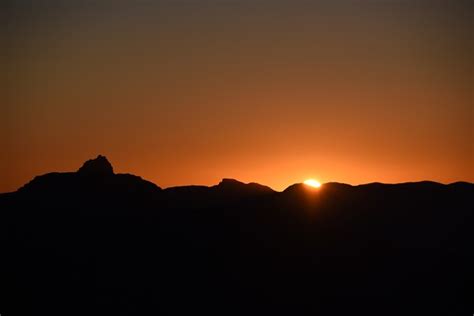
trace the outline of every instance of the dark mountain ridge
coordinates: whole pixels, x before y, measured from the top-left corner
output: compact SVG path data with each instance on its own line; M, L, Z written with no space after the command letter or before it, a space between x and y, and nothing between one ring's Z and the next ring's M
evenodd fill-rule
M137 176L114 173L112 166L105 157L100 156L85 163L77 172L48 174L37 177L16 192L0 195L0 244L4 255L1 286L4 293L0 301L0 309L7 315L69 314L117 314L121 315L202 313L209 314L310 314L335 315L361 312L372 314L462 315L472 313L474 281L471 271L474 261L472 249L474 216L474 184L462 182L445 185L428 181L415 183L350 185L338 183L327 183L317 190L302 184L292 185L282 192L254 183L247 184L231 179L225 179L215 186L188 186L163 189Z
M99 155L97 158L86 161L80 169L76 172L59 173L55 172L36 177L30 182L17 191L21 193L27 192L32 194L58 191L61 192L77 189L75 190L88 189L90 185L96 188L100 188L105 191L110 190L111 192L115 190L122 191L132 190L132 193L141 190L154 190L158 191L162 189L151 182L144 180L140 177L129 174L115 174L112 166L105 156Z
M127 174L115 174L112 166L105 156L100 155L96 158L86 161L77 172L54 172L36 177L17 191L21 194L31 194L36 195L61 193L93 189L97 192L112 194L132 194L142 191L157 194L161 193L169 196L178 195L192 196L198 194L217 194L224 198L253 196L276 194L280 193L268 187L257 183L244 183L234 179L224 178L218 185L208 186L196 185L173 187L162 189L157 185L138 176ZM455 187L460 189L473 190L474 184L466 182L457 182L446 185L431 181L422 181L394 184L372 183L353 186L348 184L333 182L326 183L321 190L328 191L373 190L380 189L414 189L425 190L446 187ZM298 183L290 186L281 193L285 195L297 194L306 195L311 191L316 191L302 183Z

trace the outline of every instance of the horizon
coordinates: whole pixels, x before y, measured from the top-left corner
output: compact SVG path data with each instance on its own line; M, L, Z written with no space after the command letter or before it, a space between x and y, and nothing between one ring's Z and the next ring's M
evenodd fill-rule
M114 166L106 156L100 154L95 158L90 159L84 162L94 161L100 157L105 158L112 166L114 175L129 174L139 177L146 181L150 182L164 190L185 187L196 187L194 186L210 188L215 187L227 180L230 181L235 181L246 185L249 184L255 184L264 186L269 188L277 193L281 193L290 188L296 185L301 185L307 187L312 190L322 190L326 184L340 184L347 185L354 187L366 186L375 184L388 185L401 185L408 184L431 183L450 186L454 184L463 183L474 184L473 182L465 181L457 181L444 183L427 179L414 181L392 182L393 183L376 181L363 183L348 183L339 181L331 180L323 182L318 179L309 178L288 184L282 188L275 188L268 184L257 181L245 181L239 178L227 177L222 177L214 183L207 184L191 183L181 184L169 186L163 186L142 176L142 175L131 172L117 172ZM67 171L58 171L52 170L48 172L34 176L33 178L29 180L13 191L0 192L2 194L14 193L32 181L37 177L45 176L49 174L66 173L78 173L80 168L76 168L75 171L71 170ZM316 181L321 183L316 187L311 184L306 183L306 182Z

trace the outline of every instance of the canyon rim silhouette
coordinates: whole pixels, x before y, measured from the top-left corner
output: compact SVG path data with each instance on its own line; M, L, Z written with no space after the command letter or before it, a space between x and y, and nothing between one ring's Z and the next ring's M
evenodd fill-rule
M472 310L472 237L474 184L460 182L447 185L431 182L392 184L375 183L356 186L338 183L325 183L318 190L303 184L293 184L281 193L256 183L246 184L233 179L225 179L215 186L186 186L163 189L137 176L116 173L105 156L87 161L77 172L44 174L35 178L15 192L0 195L3 279L2 311L7 315L66 314L186 314L200 312L211 314L304 314L311 313L334 314L361 310L388 315L406 313L462 314Z

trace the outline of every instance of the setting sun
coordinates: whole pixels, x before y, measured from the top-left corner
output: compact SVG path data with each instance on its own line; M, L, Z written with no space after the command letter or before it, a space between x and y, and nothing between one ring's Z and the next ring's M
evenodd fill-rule
M321 187L321 183L318 181L313 179L309 179L304 181L304 184L314 188L318 188Z

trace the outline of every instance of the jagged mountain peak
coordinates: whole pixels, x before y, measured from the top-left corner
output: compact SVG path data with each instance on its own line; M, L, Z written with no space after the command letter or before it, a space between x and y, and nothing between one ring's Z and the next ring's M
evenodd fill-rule
M106 157L102 155L98 155L95 159L93 159L86 161L83 165L77 172L77 173L87 175L113 175L114 173L113 167Z

